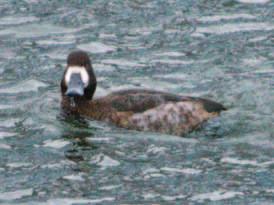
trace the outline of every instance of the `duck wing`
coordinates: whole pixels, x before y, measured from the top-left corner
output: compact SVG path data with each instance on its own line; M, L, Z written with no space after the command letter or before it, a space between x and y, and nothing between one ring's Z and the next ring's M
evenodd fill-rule
M129 119L129 121L125 124L127 128L134 129L141 131L146 131L159 132L167 134L173 134L182 136L187 133L197 128L203 124L206 121L211 118L215 117L219 114L216 112L208 112L204 109L204 105L199 101L182 101L178 102L169 102L165 104L162 104L154 108L145 111L141 113L136 113L132 115Z
M147 110L155 108L163 104L170 102L176 103L177 102L185 102L187 101L198 102L203 105L204 109L208 112L219 112L226 109L222 105L216 102L209 100L201 98L189 97L172 94L165 92L152 90L138 89L132 89L130 90L123 90L114 92L100 99L104 101L109 103L115 109L120 112L126 112L141 113Z

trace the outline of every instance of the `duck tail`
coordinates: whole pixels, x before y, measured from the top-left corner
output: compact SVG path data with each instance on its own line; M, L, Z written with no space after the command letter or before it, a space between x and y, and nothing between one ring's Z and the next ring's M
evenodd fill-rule
M219 113L222 111L228 110L227 109L227 108L221 104L217 102L211 100L200 98L199 97L199 101L202 103L205 110L210 113L214 112Z

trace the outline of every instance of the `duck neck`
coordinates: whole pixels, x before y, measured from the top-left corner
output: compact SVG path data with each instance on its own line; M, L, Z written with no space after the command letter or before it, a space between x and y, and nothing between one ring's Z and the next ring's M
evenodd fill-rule
M108 120L113 118L112 117L113 111L112 111L110 106L109 106L105 103L100 101L100 103L95 100L88 100L83 97L75 97L71 98L67 96L63 96L62 99L62 107L67 111L89 117L95 120L106 121L110 121Z

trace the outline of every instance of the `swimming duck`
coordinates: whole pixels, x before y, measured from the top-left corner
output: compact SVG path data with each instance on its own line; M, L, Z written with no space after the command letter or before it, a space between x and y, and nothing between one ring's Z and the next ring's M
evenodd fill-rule
M111 123L119 127L141 131L149 131L175 135L183 135L199 127L204 122L219 115L220 112L227 109L222 105L213 101L201 98L182 96L159 91L151 90L139 89L123 90L111 93L103 97L93 99L97 83L90 59L87 53L83 51L74 51L69 54L67 60L67 65L61 82L62 104L62 108L66 111L84 116L92 119Z

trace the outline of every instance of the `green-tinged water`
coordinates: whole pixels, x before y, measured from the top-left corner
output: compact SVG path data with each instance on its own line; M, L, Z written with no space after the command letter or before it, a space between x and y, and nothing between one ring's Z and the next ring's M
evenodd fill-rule
M0 204L52 205L95 204L253 204L274 204L274 14L274 3L270 0L223 0L219 1L165 0L104 0L52 1L40 0L10 1L0 0ZM97 96L104 95L112 91L127 88L150 88L180 94L205 97L222 103L230 109L219 117L206 123L203 128L184 137L180 137L123 130L103 123L86 120L64 119L60 114L60 101L59 86L68 53L76 48L88 51L93 60L94 67L98 80Z

